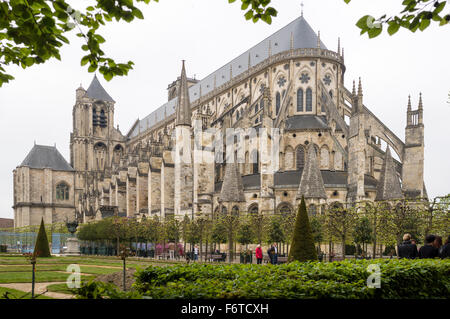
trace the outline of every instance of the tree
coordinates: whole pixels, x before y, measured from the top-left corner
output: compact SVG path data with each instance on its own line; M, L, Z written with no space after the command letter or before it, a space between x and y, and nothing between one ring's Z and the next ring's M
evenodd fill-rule
M361 35L367 33L369 38L373 38L381 34L383 29L383 25L388 25L387 30L389 35L395 34L401 27L416 33L417 30L424 31L433 22L442 26L449 24L450 18L450 14L440 15L443 10L446 6L446 0L403 0L402 2L403 10L397 15L387 17L387 13L376 19L370 15L366 15L360 18L356 24L357 27L361 29ZM343 0L348 4L352 0Z
M253 241L254 236L253 227L249 218L244 218L241 222L241 223L238 229L237 236L237 240L241 245L245 245L246 246L246 250L248 250L248 244L252 243Z
M118 63L106 55L102 48L106 40L99 33L100 27L113 20L131 22L136 18L143 19L143 13L134 5L138 3L150 4L151 0L98 0L91 2L82 9L74 9L64 0L27 0L22 1L0 1L0 86L15 78L6 72L4 67L13 64L26 68L38 64L44 63L52 58L61 59L60 51L63 46L71 44L66 36L74 30L78 31L76 35L85 41L81 48L87 54L81 58L81 66L89 65L88 71L93 72L97 70L109 81L115 76L127 75L133 67L134 62ZM273 16L277 16L277 11L273 8L268 6L271 0L241 0L242 4L241 9L246 11L245 16L247 20L252 19L254 23L261 19L270 24ZM231 3L237 0L227 0ZM160 0L152 0L156 3Z
M318 260L317 254L314 243L311 229L305 203L303 195L299 206L295 224L294 229L292 241L288 259L290 261L299 261L301 262Z
M330 208L325 211L325 215L326 223L325 221L326 228L330 238L335 237L341 241L343 258L345 259L345 245L351 234L351 230L353 229L355 221L356 215L357 210L355 206L350 206L345 209L341 203L335 204Z
M219 245L227 242L227 231L224 223L223 218L216 218L213 222L211 238L214 243Z
M320 251L320 245L323 240L323 234L322 225L320 220L319 217L312 217L310 223L312 235L314 243L318 245L317 250L319 253Z
M49 248L49 244L47 236L45 229L43 218L42 217L38 234L36 240L35 249L34 247L33 257L51 257L50 249Z
M370 222L368 218L364 216L357 221L354 231L353 237L355 244L362 244L362 248L364 252L366 252L366 248L365 246L373 240L372 236L373 232Z
M267 219L264 215L260 214L252 214L250 218L251 223L254 231L254 238L258 244L260 244L264 241L265 233L265 227L267 220Z
M286 237L285 236L282 225L282 220L280 216L278 215L274 215L270 217L267 232L267 239L268 243L277 243L284 242Z

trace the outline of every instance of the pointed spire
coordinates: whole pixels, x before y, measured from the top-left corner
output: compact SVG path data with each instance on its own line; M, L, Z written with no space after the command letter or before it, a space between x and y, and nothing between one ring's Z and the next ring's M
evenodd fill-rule
M389 200L393 200L403 198L403 194L401 188L400 182L395 169L393 158L392 158L389 146L387 146L380 176L377 187L377 191L375 200L378 201Z
M306 199L310 198L323 199L327 198L322 177L321 173L318 166L316 154L313 143L310 142L307 150L305 166L304 166L300 181L299 186L297 193L297 199L301 199L302 195Z
M238 165L235 160L232 162L226 163L225 169L225 173L222 185L221 192L219 196L219 202L245 202L244 192L242 178L240 174Z
M322 47L320 45L320 30L318 31L317 42L317 48L318 48Z
M340 43L340 37L338 37L338 49L337 52L339 56L341 54Z
M362 90L361 77L359 77L358 92L358 96L362 96L363 94L362 95Z
M352 96L355 97L356 95L355 81L353 79L353 81Z
M302 0L301 5L301 17L303 17L303 12L304 4Z
M409 94L408 98L408 102L407 111L411 111L412 107L411 109L411 97Z
M422 97L422 93L420 93L419 98L419 103L418 108L419 110L423 110L423 104Z
M92 99L105 101L114 102L114 101L111 97L106 91L100 83L98 79L95 74L93 79L90 85L86 91L86 96Z
M182 69L180 81L178 87L178 96L176 110L176 125L184 125L191 126L191 111L189 95L188 88L186 73L185 68L185 60L182 60Z

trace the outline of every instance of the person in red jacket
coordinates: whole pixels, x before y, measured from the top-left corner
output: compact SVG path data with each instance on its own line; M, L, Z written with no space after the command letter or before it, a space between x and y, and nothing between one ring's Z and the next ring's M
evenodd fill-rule
M262 251L261 246L262 245L258 244L255 250L255 255L257 260L257 264L262 264L263 255Z

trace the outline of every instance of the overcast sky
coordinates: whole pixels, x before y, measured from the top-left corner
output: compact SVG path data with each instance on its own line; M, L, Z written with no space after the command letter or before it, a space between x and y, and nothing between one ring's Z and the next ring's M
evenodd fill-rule
M450 106L447 102L450 89L450 26L443 27L431 26L424 32L413 33L401 29L393 38L385 34L369 41L366 35L360 36L355 23L364 14L378 15L399 13L402 0L354 0L347 6L343 0L305 0L304 16L314 30L321 30L321 39L330 50L337 50L337 38L341 36L341 46L345 48L345 86L351 90L353 80L362 77L364 104L403 140L406 118L407 96L411 94L413 109L417 108L419 92L423 93L425 133L425 182L430 197L450 193L450 161L449 132ZM182 58L186 60L187 76L200 79L211 73L299 16L301 11L300 1L288 0L271 0L279 13L270 26L261 21L255 24L244 19L239 3L229 4L227 0L160 0L160 4L140 5L146 19L130 23L113 23L102 29L101 33L107 41L103 51L120 62L131 60L136 64L127 77L118 77L109 82L100 77L100 81L115 101L115 124L119 124L122 133L126 134L135 120L144 117L167 101L167 86L180 74ZM83 52L80 48L82 41L72 33L71 44L61 50L62 61L55 60L24 70L15 66L7 69L16 79L0 88L0 121L2 153L0 160L0 217L13 218L13 183L12 170L21 163L33 146L35 140L37 144L56 145L66 160L70 160L69 141L72 128L72 110L75 100L75 90L81 84L86 90L94 75L79 65ZM89 1L71 1L75 8Z

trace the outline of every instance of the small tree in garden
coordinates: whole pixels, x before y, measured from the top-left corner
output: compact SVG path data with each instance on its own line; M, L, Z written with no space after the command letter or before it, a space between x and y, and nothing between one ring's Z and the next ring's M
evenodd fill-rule
M250 219L254 233L254 238L258 244L262 244L264 240L266 232L265 231L266 221L267 221L265 216L261 214L253 214L255 215L251 215Z
M51 257L50 249L49 248L49 244L47 236L45 229L43 218L42 217L39 231L37 237L33 255L36 257L38 256L41 257Z
M212 241L216 244L222 244L227 242L227 231L222 218L215 218L213 222L211 237Z
M324 239L322 226L321 221L318 217L312 217L310 222L311 230L313 238L314 243L317 244L317 250L319 253L320 247L320 245L323 240Z
M282 220L280 216L279 215L275 215L270 217L268 225L267 234L267 239L269 244L272 243L277 243L284 242L285 238L285 234L283 230Z
M314 243L311 229L305 203L303 195L298 210L298 212L295 224L292 242L288 260L291 261L313 261L318 259L317 254Z
M237 240L241 245L245 245L246 246L246 250L248 250L248 244L252 243L254 239L254 235L253 226L250 219L246 218L244 218L241 222L237 232Z
M371 242L372 242L373 238L372 239L373 230L371 226L370 220L366 217L361 217L357 222L355 227L353 236L355 244L362 244L362 249L366 254L367 248L367 244Z

